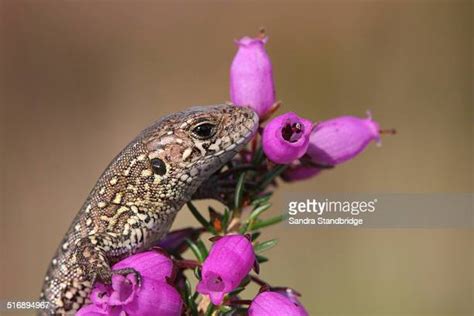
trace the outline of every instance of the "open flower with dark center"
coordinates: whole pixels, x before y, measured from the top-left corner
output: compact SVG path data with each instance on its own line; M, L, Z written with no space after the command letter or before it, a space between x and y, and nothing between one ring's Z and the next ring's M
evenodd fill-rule
M251 242L244 235L228 235L219 239L213 244L208 256L202 266L202 278L197 286L197 291L204 295L208 294L213 304L218 305L222 303L225 295L235 289L248 274L254 264L256 259Z
M277 292L266 291L259 294L254 298L249 308L248 315L251 316L307 316L308 314L304 308L300 303L293 299L287 296Z
M287 164L303 156L308 148L310 135L312 127L312 121L300 117L293 112L289 112L279 116L270 121L264 128L262 141L263 149L267 157L272 161L279 164Z
M155 251L147 251L127 258L114 265L112 269L134 268L141 276L141 285L139 286L134 274L125 275L113 275L111 285L105 285L99 282L96 283L90 297L92 304L87 305L80 309L76 315L82 316L105 315L151 315L176 316L181 315L182 307L183 303L180 295L176 289L168 283L168 279L173 277L174 272L173 263L167 256Z

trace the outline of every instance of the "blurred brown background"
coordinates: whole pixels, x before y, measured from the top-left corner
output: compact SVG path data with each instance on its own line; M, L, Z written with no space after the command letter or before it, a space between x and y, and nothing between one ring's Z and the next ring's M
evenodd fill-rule
M279 190L329 192L472 192L472 1L393 1L247 2L95 1L31 1L1 0L1 94L1 181L0 185L1 235L0 300L33 300L37 298L47 264L67 227L100 174L115 154L144 127L164 114L196 104L211 104L228 100L228 69L235 50L233 38L254 34L261 25L265 26L270 36L267 48L273 62L278 96L285 104L282 111L291 110L316 121L344 114L361 115L369 108L384 128L397 127L399 135L384 138L382 149L373 145L358 158L310 181L283 187ZM313 315L473 315L473 230L406 229L373 229L341 230L289 229L282 226L268 230L267 238L280 238L280 245L266 253L272 260L262 266L262 276L274 284L293 286L303 293L302 301ZM184 209L178 217L175 228L194 224L194 220ZM282 206L275 205L271 213L278 214Z

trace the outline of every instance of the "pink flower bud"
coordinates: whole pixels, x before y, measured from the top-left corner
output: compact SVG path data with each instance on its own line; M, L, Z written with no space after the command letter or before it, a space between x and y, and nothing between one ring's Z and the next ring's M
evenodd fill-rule
M202 278L197 286L197 291L202 294L208 294L213 304L218 305L222 303L225 295L235 289L250 271L255 262L255 256L251 242L244 235L227 235L218 240L213 244L208 256L204 262L202 268Z
M294 113L290 112L276 117L267 124L264 129L262 142L264 151L267 157L272 161L279 164L287 164L303 156L308 148L310 135L312 127L311 121L299 117Z
M267 37L257 38L244 37L236 41L238 50L232 62L230 72L230 96L233 103L239 106L250 106L261 117L270 109L275 102L275 92L271 62L264 46L267 41Z
M364 119L351 116L343 116L318 123L311 133L310 142L307 153L313 163L326 166L336 165L351 159L364 150L369 143L374 140L378 142L380 139L379 128L379 124L371 119L371 117Z
M297 301L279 293L267 291L259 294L255 297L250 306L248 312L249 316L307 316L308 314L302 305L300 305Z

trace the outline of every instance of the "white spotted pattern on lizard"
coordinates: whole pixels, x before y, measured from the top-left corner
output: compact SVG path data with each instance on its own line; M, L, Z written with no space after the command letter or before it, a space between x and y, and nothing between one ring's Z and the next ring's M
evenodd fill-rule
M69 228L52 261L46 275L40 299L49 302L51 307L49 313L59 314L73 313L89 301L88 296L96 279L109 284L113 273L126 274L136 271L126 270L111 271L111 265L123 258L144 250L155 244L167 233L178 211L189 200L200 184L232 158L254 135L258 126L258 117L251 109L226 104L222 105L193 107L187 110L164 117L140 133L110 164L101 176Z

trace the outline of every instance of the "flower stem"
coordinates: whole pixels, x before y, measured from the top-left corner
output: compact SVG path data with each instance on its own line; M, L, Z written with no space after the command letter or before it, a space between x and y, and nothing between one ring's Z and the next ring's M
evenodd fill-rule
M254 275L249 275L251 280L252 281L260 286L268 286L270 285L258 277Z
M249 305L253 302L250 300L233 300L231 301L224 304L226 305Z
M201 265L198 261L194 260L187 259L184 259L180 260L175 260L175 262L176 266L180 269L195 269L196 267L200 267Z
M390 129L380 129L379 132L381 134L386 134L393 135L397 134L397 130L394 128Z

